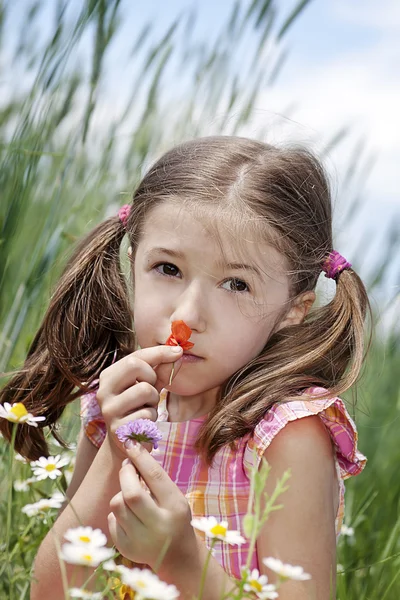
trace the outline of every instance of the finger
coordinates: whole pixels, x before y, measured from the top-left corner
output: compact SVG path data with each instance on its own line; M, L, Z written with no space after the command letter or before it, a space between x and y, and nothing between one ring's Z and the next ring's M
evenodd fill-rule
M181 494L179 489L159 464L147 450L139 443L129 439L125 444L125 451L128 456L148 487L158 506L166 508L170 507L174 507L178 493Z
M182 353L182 348L178 346L173 347L171 346L160 345L139 350L123 358L103 371L100 375L100 396L118 395L126 389L134 384L138 381L146 381L153 385L158 378L153 368L162 363L170 363L174 362L180 358Z
M118 416L124 417L135 413L135 418L139 418L136 413L139 409L150 408L157 419L157 408L159 401L159 393L152 385L146 382L140 382L129 388L119 395L111 398L104 404L102 411L106 420ZM139 417L143 419L148 417Z
M124 530L118 522L113 512L109 513L107 518L108 524L109 533L114 544L120 552L123 547L130 541Z
M123 465L119 472L119 479L124 506L120 507L122 523L133 514L138 521L145 525L154 523L159 517L159 513L158 508L150 494L143 486L144 484L140 480L135 468L131 462Z

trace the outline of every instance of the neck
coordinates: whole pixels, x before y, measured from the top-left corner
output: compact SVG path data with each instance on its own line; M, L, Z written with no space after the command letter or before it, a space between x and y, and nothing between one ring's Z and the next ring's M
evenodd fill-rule
M171 422L183 422L203 416L209 413L215 405L217 394L217 389L211 390L195 396L182 396L172 393L168 393L167 401L168 419Z

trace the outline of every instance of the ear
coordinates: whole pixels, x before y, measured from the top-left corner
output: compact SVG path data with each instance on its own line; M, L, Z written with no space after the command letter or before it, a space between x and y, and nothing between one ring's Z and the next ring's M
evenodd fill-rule
M308 291L301 294L294 299L289 310L283 318L279 324L275 331L278 331L283 328L288 326L295 325L302 323L315 301L316 296L314 291Z

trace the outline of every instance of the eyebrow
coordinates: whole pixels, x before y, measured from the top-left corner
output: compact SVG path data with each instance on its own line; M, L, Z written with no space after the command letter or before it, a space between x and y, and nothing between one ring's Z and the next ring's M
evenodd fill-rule
M258 277L262 278L260 270L256 266L248 265L244 263L239 263L233 262L229 263L225 263L222 261L217 261L216 266L220 268L225 268L231 270L244 270L249 271L255 273ZM146 253L146 257L149 261L154 254L162 253L172 257L172 258L185 259L185 255L182 251L176 250L160 247L155 247L150 250Z

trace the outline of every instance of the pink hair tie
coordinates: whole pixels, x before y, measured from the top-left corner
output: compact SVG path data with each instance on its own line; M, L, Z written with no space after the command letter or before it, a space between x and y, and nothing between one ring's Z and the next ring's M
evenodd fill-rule
M129 204L125 204L119 209L118 214L120 220L124 227L125 227L130 213L131 207Z
M326 258L322 266L322 270L326 273L325 277L335 279L343 270L351 268L352 265L337 251L332 251Z

